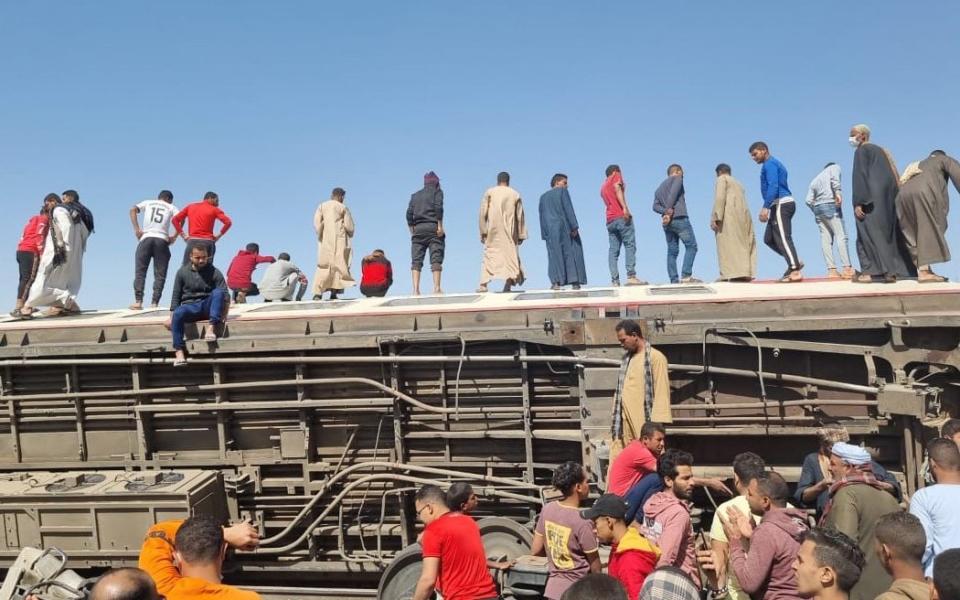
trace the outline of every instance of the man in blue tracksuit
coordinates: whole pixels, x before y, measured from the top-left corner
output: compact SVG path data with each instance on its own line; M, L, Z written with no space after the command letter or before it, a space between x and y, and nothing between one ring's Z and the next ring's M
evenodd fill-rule
M787 268L780 282L793 282L802 281L802 272L803 264L797 254L792 238L792 218L795 212L795 203L787 183L787 170L780 161L770 155L768 146L762 140L752 144L749 149L750 156L756 163L761 164L761 190L764 203L758 219L765 224L764 242L787 261Z

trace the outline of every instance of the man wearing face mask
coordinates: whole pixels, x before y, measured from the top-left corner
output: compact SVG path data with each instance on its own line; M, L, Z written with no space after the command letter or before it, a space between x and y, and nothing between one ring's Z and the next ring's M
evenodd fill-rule
M854 279L861 284L875 281L893 283L899 278L916 277L916 272L900 230L896 208L896 200L899 189L899 178L894 161L886 149L870 142L870 129L861 123L850 130L849 142L855 149L852 182L852 195L858 235L856 245L862 271Z

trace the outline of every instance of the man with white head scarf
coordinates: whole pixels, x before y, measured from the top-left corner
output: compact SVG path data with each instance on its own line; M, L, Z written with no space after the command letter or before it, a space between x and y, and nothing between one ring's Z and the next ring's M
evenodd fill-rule
M830 468L834 481L829 490L830 498L820 525L838 530L857 542L867 559L861 578L851 591L849 600L872 600L889 588L893 579L885 570L875 550L875 524L880 517L900 510L900 506L892 494L887 491L888 484L878 482L872 471L870 454L864 448L844 442L833 443L831 451Z

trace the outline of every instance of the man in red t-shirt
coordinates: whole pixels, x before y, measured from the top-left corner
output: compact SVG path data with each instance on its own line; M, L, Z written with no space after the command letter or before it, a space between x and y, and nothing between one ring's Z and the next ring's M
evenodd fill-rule
M172 218L172 223L177 233L187 242L184 254L183 263L184 267L190 263L190 255L194 247L201 246L206 248L209 259L212 263L216 247L216 243L229 229L232 225L232 221L219 207L219 196L215 193L209 190L202 201L193 203L188 205ZM214 235L213 230L214 224L218 219L222 225L219 234ZM189 221L189 234L184 233L183 229L184 221Z
M370 254L362 259L360 292L367 297L384 297L392 283L392 264L385 256L384 250L376 249Z
M226 278L228 287L232 292L234 302L238 304L246 303L246 297L254 297L260 294L259 288L252 280L253 273L259 264L276 262L276 257L259 254L259 245L255 243L248 243L244 249L239 251L229 265Z
M18 292L15 309L9 314L15 317L21 317L21 310L24 305L36 275L49 228L49 216L54 207L60 202L60 197L52 193L46 196L40 212L29 219L23 230L22 235L17 245L16 258L19 268L19 277Z
M487 568L487 561L478 526L471 517L460 512L451 512L447 506L445 494L438 486L429 484L422 487L415 496L415 505L417 516L425 525L421 539L423 561L422 572L415 589L413 600L428 600L436 590L441 594L445 600L497 600L499 595L493 580Z
M606 220L609 239L609 251L608 258L612 284L616 287L620 285L619 269L618 265L621 246L626 250L625 260L627 275L626 285L646 285L646 282L639 280L635 275L636 253L635 230L632 215L627 205L625 194L625 186L619 165L612 164L606 168L606 179L601 188L601 194L606 210Z
M639 440L635 440L629 444L621 451L610 465L607 480L607 492L625 497L631 488L635 485L646 475L657 471L657 461L665 446L665 427L659 423L648 421L641 428Z

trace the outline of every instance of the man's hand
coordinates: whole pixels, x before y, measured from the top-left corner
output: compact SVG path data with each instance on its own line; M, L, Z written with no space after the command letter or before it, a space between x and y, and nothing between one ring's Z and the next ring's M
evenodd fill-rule
M213 238L213 242L216 243L220 240L223 234L222 233L215 235Z
M751 518L743 513L736 506L730 506L727 510L727 519L721 518L721 522L724 528L724 531L731 543L735 539L746 538L748 539L752 537L753 529L753 522Z
M694 478L693 482L695 485L707 488L713 491L732 498L735 494L723 481L717 478Z
M575 238L579 237L579 233L578 229L573 229L570 234L571 236L571 238Z
M138 240L142 238L143 233L141 228L137 227L135 230L135 236Z
M632 220L632 215L629 209L624 209L624 220L629 224Z
M167 241L168 239L168 245L172 245L177 240L178 236L179 235L173 234L175 235L168 236Z
M164 326L167 330L171 330L172 328L172 315L166 319L163 324Z
M249 551L254 549L260 544L260 536L258 530L248 520L247 521L223 528L225 542L232 548Z
M760 211L759 216L759 221L762 223L766 223L769 219L769 214L770 212L768 208L764 208Z
M720 575L719 560L716 554L713 550L704 550L702 549L697 551L697 561L707 576L708 580L708 585L710 589L715 590L720 589L719 580Z
M710 225L711 229L715 232L719 232L721 228L721 221L711 221Z
M669 225L669 222L670 224L672 218L670 214L664 214L662 217L662 225L665 226Z
M442 224L438 224L437 231L438 238L439 237L445 237L445 232L443 228ZM411 232L412 234L412 229Z
M836 194L838 195L835 195L835 203L837 207L841 206L842 202L842 198L840 194Z
M854 211L856 218L861 221L865 219L866 214L862 207L863 206L858 205L854 207Z
M481 235L480 238L481 243L484 244L485 244L486 236L487 235Z
M507 570L513 567L516 562L515 560L510 560L508 561L488 561L487 564L488 567L503 571Z

